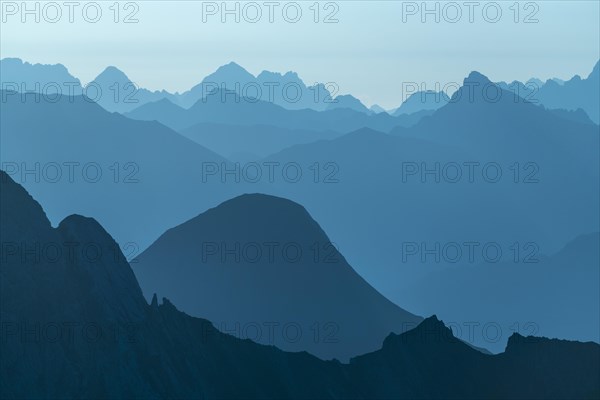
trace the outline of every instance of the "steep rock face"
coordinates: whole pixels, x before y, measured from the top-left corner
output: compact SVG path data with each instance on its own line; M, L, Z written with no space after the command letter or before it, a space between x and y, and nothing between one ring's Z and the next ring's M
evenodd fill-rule
M151 393L147 383L143 382L134 363L122 364L127 351L119 345L128 326L144 319L147 307L135 278L122 254L118 250L114 241L95 220L71 215L56 228L52 228L41 208L22 188L1 171L1 226L2 248L0 274L0 298L2 326L2 354L0 365L3 379L0 389L3 397L77 397L94 394L110 397L137 393L141 396ZM130 389L118 383L120 378L131 379Z

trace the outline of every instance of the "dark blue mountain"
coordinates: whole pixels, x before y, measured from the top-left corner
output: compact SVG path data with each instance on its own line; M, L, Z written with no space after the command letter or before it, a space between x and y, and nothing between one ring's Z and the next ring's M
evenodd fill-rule
M232 199L166 232L135 260L133 268L148 300L155 293L169 298L189 315L206 318L226 332L240 326L239 330L258 342L273 345L288 351L307 351L324 359L336 358L345 362L353 356L378 349L389 332L400 333L417 325L422 319L395 305L380 294L353 270L319 226L301 205L276 197L254 194ZM294 324L304 334L296 340L285 340L280 333L286 329L286 324ZM275 323L273 337L266 335L270 323ZM265 334L255 334L256 326Z
M555 253L568 242L582 233L597 231L599 215L599 137L596 126L575 122L522 99L516 102L511 92L501 92L499 101L491 102L478 91L469 96L469 87L481 88L491 84L482 74L472 73L450 103L411 128L396 129L392 135L363 130L333 140L291 147L266 159L282 163L292 160L301 164L319 161L322 182L327 174L333 174L336 183L301 182L292 185L269 188L268 193L282 196L303 204L320 224L360 274L391 300L411 310L417 310L423 295L416 296L412 289L419 280L448 266L475 265L513 260L518 247L517 265L525 269L524 258L532 251L537 255ZM554 287L531 287L531 296L545 296L556 291ZM457 244L461 252L458 260L441 249ZM593 320L590 309L580 308L576 316L581 320ZM501 255L489 257L483 251L485 245L500 249ZM477 249L472 262L465 243L476 243ZM510 315L516 304L499 305L504 315ZM429 296L431 303L440 305L445 302L445 297ZM550 322L549 332L559 328L561 317ZM506 282L498 289L510 293L512 287ZM595 292L586 286L581 295L592 296ZM565 295L574 295L578 288L570 286ZM511 280L519 281L518 269L514 269ZM594 337L595 329L586 330L585 337ZM489 95L497 90L489 85ZM348 229L350 219L355 229ZM563 309L560 316L571 312Z
M0 172L0 231L3 241L0 269L0 320L4 335L0 343L0 397L5 398L237 398L412 398L452 397L465 398L595 398L600 392L600 346L593 343L581 343L512 335L505 353L495 356L482 354L454 338L451 330L434 316L402 335L389 334L380 350L352 359L349 364L322 361L305 353L288 353L218 332L208 321L190 317L180 312L165 298L160 306L156 297L147 305L123 253L111 251L117 244L94 219L71 215L53 229L39 204L4 172ZM32 251L35 246L61 248L64 243L93 244L104 251L92 259L87 253L51 254ZM23 258L24 245L28 254Z

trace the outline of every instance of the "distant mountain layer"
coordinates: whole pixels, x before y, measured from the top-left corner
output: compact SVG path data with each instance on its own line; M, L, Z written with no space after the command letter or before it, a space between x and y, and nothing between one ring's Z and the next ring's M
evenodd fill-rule
M115 235L121 245L130 247L129 257L136 255L167 229L188 219L202 211L242 192L241 185L229 185L216 180L207 181L203 178L207 166L221 165L226 159L157 122L136 121L106 110L81 96L71 97L63 96L54 102L37 101L29 96L23 102L18 94L0 93L7 98L0 111L0 127L2 131L0 154L3 168L45 204L51 221L56 224L73 212L94 216ZM148 215L154 215L151 221Z
M493 342L515 331L529 334L600 342L600 288L598 284L600 280L600 233L578 236L558 252L550 256L540 254L533 243L520 246L519 263L513 260L495 264L475 263L470 265L464 261L457 265L430 271L426 278L406 287L406 296L411 298L410 308L422 312L435 309L438 316L448 322L454 322L463 338L470 338L474 344L498 350L504 346L495 346ZM468 321L477 321L477 325L468 333ZM441 302L432 297L431 293L445 300ZM465 296L456 296L462 292Z
M214 91L230 91L242 97L253 98L278 105L289 110L310 109L321 111L332 105L340 105L333 98L328 87L338 89L334 83L307 86L294 72L280 73L264 71L256 77L237 64L232 62L219 68L189 90L182 93L170 93L166 91L151 91L139 86L123 72L114 66L107 67L92 81L82 87L80 81L68 73L67 69L61 64L52 65L30 64L15 58L6 58L1 60L3 90L34 91L46 94L59 93L66 95L86 95L109 111L122 113L131 111L144 104L165 99L184 108L189 108L198 101L212 95ZM347 106L367 113L370 111L357 100Z
M430 110L434 111L446 105L451 100L445 92L425 91L421 91L412 94L402 103L400 107L395 110L392 115L410 114L426 110Z
M280 73L265 71L255 76L233 61L222 66L189 90L182 93L170 93L164 90L151 91L139 86L122 71L113 66L107 67L91 82L84 86L60 64L53 65L31 64L16 58L5 58L0 60L3 90L35 91L50 95L57 92L66 95L86 95L109 111L125 113L149 103L167 100L185 109L190 108L200 100L213 96L220 92L229 92L241 98L258 100L278 105L285 109L292 110L312 109L318 111L338 109L349 109L366 114L378 114L384 112L383 108L375 105L369 109L352 95L333 95L340 89L335 82L306 85L295 72ZM600 68L598 62L586 79L576 76L567 81L552 79L543 82L538 79L531 79L525 83L517 81L511 83L497 82L499 87L527 100L552 109L571 111L582 109L595 124L600 123ZM388 112L394 116L436 110L444 106L450 99L446 93L427 90L411 93L399 107Z
M594 123L600 124L600 60L595 66L587 78L581 78L578 74L566 82L554 79L550 79L543 83L538 80L531 80L525 83L515 81L510 84L502 82L498 84L505 90L509 90L531 102L540 104L550 109L562 109L572 111L580 109L585 111Z
M3 339L0 343L0 397L6 398L307 398L596 398L600 392L600 348L599 344L571 342L513 335L504 353L494 356L482 354L454 338L451 330L435 317L428 318L413 330L386 338L380 350L352 359L349 364L322 361L305 353L289 353L220 333L208 321L190 317L180 312L165 298L160 306L156 298L148 306L122 253L113 251L116 243L95 220L78 216L67 217L57 228L52 228L40 205L5 173L0 171L0 231L5 252L0 268L0 321L3 327ZM97 251L93 257L87 252L50 253L30 250L37 248L62 249L66 242L73 249L74 244L94 244ZM27 246L27 257L22 254L23 246Z
M292 351L308 351L324 359L348 360L352 356L376 350L390 332L400 333L415 326L421 319L390 302L360 277L345 260L319 226L301 206L286 199L252 193L230 200L166 232L133 262L135 272L148 299L155 293L169 298L183 310L191 315L207 318L224 331L241 326L242 331L257 324L263 329L275 321L277 332L290 323L303 332L302 336L292 341L249 333L256 341Z
M296 129L289 129L268 125L254 125L244 126L227 124L207 123L199 123L188 128L178 131L184 136L232 161L255 161L294 145L337 138L343 133L331 131L316 131Z
M166 100L146 104L124 115L133 119L150 121L155 120L175 130L182 130L199 123L233 124L238 125L269 125L289 129L297 129L319 131L332 131L344 133L364 127L368 127L386 132L398 126L410 126L418 122L413 117L404 115L397 117L393 117L386 113L375 114L371 115L349 108L335 108L320 112L311 109L295 110L289 110L272 103L249 98L237 97L228 92L219 91L197 102L190 109L184 109Z

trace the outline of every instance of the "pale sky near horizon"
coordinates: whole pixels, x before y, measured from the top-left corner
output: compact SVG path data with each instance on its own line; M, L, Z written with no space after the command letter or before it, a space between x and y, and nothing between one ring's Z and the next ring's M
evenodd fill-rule
M272 8L274 23L269 22L269 7L265 1L239 2L239 22L234 22L235 14L222 15L222 2L188 1L119 2L115 9L115 1L78 1L72 12L73 22L69 22L69 8L64 1L48 2L25 2L32 14L24 14L21 1L1 1L0 57L17 57L32 63L63 64L84 83L90 81L108 65L113 65L124 71L139 86L154 90L185 91L221 65L234 61L256 75L263 70L282 72L296 71L307 84L318 82L336 82L342 94L351 93L369 106L376 103L388 108L396 107L401 103L403 82L425 82L427 89L435 89L435 81L443 85L459 82L472 70L478 70L494 81L526 80L532 77L569 79L576 74L587 76L600 57L600 1L540 1L534 2L488 1L468 2L426 2L427 9L438 7L439 22L435 22L436 13L423 15L423 2L379 1L353 1L319 2L316 16L314 1L280 2ZM298 22L292 23L298 8L302 13ZM128 14L138 22L123 23ZM256 23L251 22L257 15L257 9L263 14ZM323 23L328 15L339 22ZM92 23L99 8L102 13L97 22ZM226 6L233 9L236 2L229 1Z

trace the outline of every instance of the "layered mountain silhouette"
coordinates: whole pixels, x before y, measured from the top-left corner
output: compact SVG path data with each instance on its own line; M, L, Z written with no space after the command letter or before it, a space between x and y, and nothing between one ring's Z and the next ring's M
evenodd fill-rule
M58 92L67 95L79 95L84 93L108 110L122 113L129 112L145 104L166 99L175 104L187 109L216 90L236 92L239 96L273 103L289 110L310 109L320 111L342 108L348 108L358 112L378 114L386 110L378 106L369 109L351 95L338 96L334 99L330 89L337 89L337 84L331 82L326 84L318 83L308 87L296 73L290 71L284 74L268 71L264 71L255 76L233 61L223 65L189 90L182 93L170 93L164 90L152 91L140 87L123 72L113 66L108 67L84 88L79 80L70 74L63 65L30 64L17 58L1 59L3 90L38 91L48 95ZM597 63L586 79L577 75L566 82L556 78L543 81L533 78L524 83L518 81L496 83L499 87L531 102L543 105L548 108L571 111L584 110L596 125L600 122L598 88L600 84L599 64ZM395 116L435 110L445 105L449 99L445 92L428 91L415 92L397 108L389 112Z
M393 117L386 113L372 115L346 107L338 108L321 112L309 109L295 110L288 110L275 104L254 98L241 97L235 91L225 90L215 90L187 110L162 101L143 105L131 112L124 114L130 118L140 120L155 120L176 130L181 130L199 123L212 123L246 125L270 125L288 129L298 129L320 131L328 130L345 133L363 127L368 127L386 132L398 126L409 126L414 124L414 118L408 117L405 122L405 116Z
M458 328L456 335L465 339L471 338L474 344L499 352L504 349L506 338L513 332L536 335L600 342L600 305L597 300L600 296L599 280L600 250L600 234L594 233L577 237L558 252L549 256L534 253L530 247L521 252L531 259L517 263L510 261L494 264L479 263L475 264L462 263L450 267L430 271L428 275L405 289L413 300L410 305L420 312L424 313L433 310L447 322L453 322ZM470 334L468 325L470 321L478 321L477 325ZM437 301L429 293L436 293L444 302Z
M220 67L213 73L204 78L201 83L195 86L188 91L181 94L176 103L184 108L189 108L200 100L209 96L216 90L223 91L231 91L236 93L241 97L245 97L275 104L289 110L310 109L320 111L325 110L332 101L331 95L324 84L316 84L308 87L296 73L290 71L284 74L268 71L264 71L255 76L236 63L231 62Z
M83 93L109 111L123 113L128 112L144 104L166 99L184 108L188 108L209 95L215 90L226 90L233 91L243 97L256 98L262 101L269 102L291 110L310 109L322 111L334 103L330 92L322 82L307 86L295 72L280 73L264 71L255 77L238 64L231 62L218 68L189 90L182 93L171 93L164 90L152 91L139 86L122 71L113 66L109 66L94 79L83 87L78 79L69 74L66 68L60 64L53 65L31 64L16 58L1 59L3 90L38 91L45 94L61 93L67 95L79 95ZM335 83L328 83L333 88Z
M9 90L23 92L32 92L43 93L49 95L60 93L75 95L81 95L82 91L82 86L80 80L70 74L66 67L61 64L49 65L51 64L32 64L17 58L4 58L0 60L0 75L2 86L2 90Z
M177 101L176 95L164 91L151 91L140 87L119 69L113 66L109 66L92 81L88 85L90 88L86 90L86 94L108 111L123 113L131 111L143 104L164 99L172 101Z
M341 136L340 132L326 131L314 131L308 130L288 129L267 125L255 125L243 126L226 124L206 123L200 123L179 131L182 135L233 161L252 161L257 160L297 144L304 144L326 139L331 139Z
M545 83L537 79L532 79L524 83L515 81L510 84L500 83L504 90L509 90L530 101L541 104L550 109L562 109L572 111L579 109L584 110L589 116L592 121L597 124L600 123L600 97L597 92L600 86L600 60L594 67L590 74L585 79L577 75L567 81L563 81L556 79L548 79Z
M480 265L482 254L479 250L476 261L468 263L465 251L459 262L450 262L439 253L428 254L426 250L449 243L478 242L480 250L489 241L502 247L502 256L497 263L511 262L516 242L521 262L525 244L536 244L536 254L554 254L581 233L598 232L598 128L576 111L558 111L531 102L490 82L484 75L472 73L448 104L424 117L414 126L397 129L399 119L382 113L374 117L346 109L317 112L313 110L290 111L268 102L229 104L235 97L229 94L223 104L218 92L197 103L191 112L163 98L143 117L174 126L214 125L214 131L242 136L247 128L253 138L271 132L312 132L342 134L357 128L353 133L310 143L294 142L294 146L257 161L262 162L296 163L303 168L303 179L297 183L283 182L280 177L272 183L223 182L221 173L204 182L202 165L233 167L226 159L158 122L137 121L109 112L79 96L48 102L3 92L1 149L2 167L44 203L49 218L55 226L70 213L95 216L115 237L120 244L135 243L139 252L169 228L242 193L259 192L286 198L305 206L360 275L392 301L424 316L440 310L446 299L434 295L428 309L419 309L421 297L408 290L416 285L439 267ZM573 332L559 330L562 319L594 320L591 307L578 309L559 308L554 319L548 318L542 332L565 332L564 338ZM496 319L518 314L519 302L507 302L485 318ZM560 290L572 299L594 295L589 286L564 285ZM554 285L530 285L530 297L541 298L558 291ZM95 167L84 178L81 172L84 164L99 163L103 174L99 182L93 182ZM581 337L593 338L597 331L582 323ZM406 257L405 243L420 245L421 251ZM75 180L70 181L68 164L78 162ZM62 176L54 182L54 163L60 164ZM509 280L518 281L520 269L511 269ZM583 270L584 277L593 283L593 271ZM465 162L475 166L472 182ZM498 165L503 172L498 181L493 180ZM510 292L508 280L497 286ZM200 128L197 141L208 140ZM244 148L231 146L229 156ZM497 163L484 175L483 166ZM461 172L455 182L457 164ZM255 160L255 154L244 157Z
M165 298L160 306L156 298L148 306L123 254L109 252L117 244L95 220L71 215L56 228L52 227L39 204L4 172L0 172L0 230L3 240L0 288L0 317L3 328L3 339L0 343L0 395L4 398L54 398L58 397L127 398L226 398L250 397L271 398L410 398L452 397L469 398L595 398L600 391L600 346L593 343L581 343L513 335L504 353L496 356L484 355L454 338L451 330L435 317L426 319L414 329L400 335L389 334L380 350L352 359L349 364L322 361L305 353L289 353L220 333L208 321L190 317L180 312ZM25 258L19 246L37 244L42 248L52 244L93 243L109 253L100 252L93 259L78 252L53 257L29 251Z
M513 93L501 91L481 74L473 73L466 79L464 88L456 94L452 101L413 127L396 129L389 135L368 130L360 130L337 139L292 147L266 159L273 162L319 160L321 164L334 163L338 183L317 185L306 182L287 187L274 188L268 192L302 203L344 253L351 265L388 298L413 310L423 296L407 296L412 285L446 265L473 265L514 260L515 245L519 248L518 265L524 268L523 259L533 247L536 254L553 254L578 235L598 230L599 140L597 126L576 122L519 98L516 102ZM442 248L456 243L462 252L458 258L444 256ZM531 296L544 296L556 288L532 286ZM487 244L501 249L500 257L488 257L482 251ZM581 309L580 320L594 320L589 308ZM472 262L469 256L468 243L478 246ZM593 337L598 330L589 323L586 337ZM504 305L503 313L510 314L518 304ZM549 322L550 331L560 326L560 318ZM444 298L429 295L431 303L444 303ZM510 279L519 280L519 268L514 268ZM501 93L499 101L489 101L493 93ZM568 289L568 297L578 290L574 285ZM488 93L484 99L481 90L487 86ZM348 218L351 218L353 229L348 229ZM478 88L470 98L470 88ZM510 285L501 287L510 293ZM586 296L595 293L586 289ZM413 252L408 255L407 244Z
M365 113L370 114L371 112L360 100L351 95L342 95L335 97L334 102L333 102L327 106L328 111L329 110L341 108L346 108Z
M325 359L335 358L346 361L352 356L375 350L390 332L401 333L422 319L395 305L381 295L355 272L304 208L288 200L254 193L230 200L165 233L135 260L135 272L148 300L154 292L169 298L183 310L194 316L202 316L213 322L217 328L242 331L259 342L294 351L304 350ZM304 333L287 341L278 333L291 328ZM267 335L268 324L272 324L277 336Z
M392 115L397 116L404 114L411 114L426 110L434 111L442 107L448 103L450 99L446 93L442 91L441 92L429 91L420 91L410 95L397 109L393 111Z
M219 165L226 159L156 122L134 121L116 113L109 113L97 104L81 96L71 97L63 96L54 102L38 101L31 95L24 99L17 93L1 93L6 99L0 112L2 132L0 154L3 168L34 195L46 203L49 219L56 224L72 212L87 215L93 215L112 232L122 245L130 244L129 257L136 255L166 229L197 215L198 211L213 206L243 190L239 185L229 185L217 179L208 181L202 177L206 164ZM149 221L148 215L156 216Z

